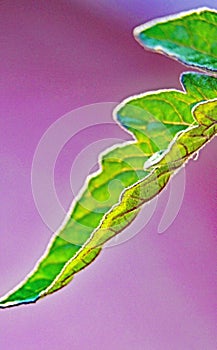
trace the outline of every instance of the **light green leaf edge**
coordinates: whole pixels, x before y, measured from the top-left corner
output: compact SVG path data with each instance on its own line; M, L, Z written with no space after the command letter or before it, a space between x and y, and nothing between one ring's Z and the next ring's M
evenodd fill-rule
M196 10L184 12L177 15L170 16L155 20L135 28L134 34L139 43L147 48L167 55L178 60L183 63L204 70L216 72L217 68L217 10L204 7Z
M160 149L164 150L158 161L162 158L177 133L196 125L191 113L192 108L200 102L206 100L210 100L217 96L217 79L202 74L188 73L182 76L182 83L188 93L176 90L167 90L154 93L148 93L131 98L127 100L118 107L115 112L117 121L129 131L137 136L137 140L129 142L104 154L102 158L102 174L106 175L111 164L110 162L116 151L120 157L120 151L133 149L140 144L140 157L145 150L143 146L147 144L146 151L149 150L151 156ZM85 267L96 258L105 242L130 224L138 212L141 206L140 201L135 197L134 192L138 197L138 184L141 180L137 175L137 181L133 181L135 186L130 185L126 191L119 189L119 196L115 204L117 204L120 197L124 200L117 206L111 206L111 209L102 215L102 219L95 229L91 228L91 233L82 246L77 245L76 253L70 256L72 257L64 256L64 250L74 245L70 243L71 238L66 240L68 233L74 236L74 232L68 231L69 219L63 230L58 233L62 236L55 236L45 254L33 271L24 282L8 295L4 297L0 300L0 307L7 307L25 303L29 303L34 302L46 295L50 294L68 284L76 273ZM166 171L164 178L157 167L153 173L151 167L147 171L143 171L144 175L142 184L147 185L141 187L140 199L149 200L161 191L165 186L171 175ZM41 276L45 276L50 273L50 268L59 263L60 258L64 266L52 278L51 282L36 295L37 282L40 282ZM96 177L90 178L89 183L90 188L94 188L92 181L96 184L101 176L99 172ZM139 169L141 171L145 162L149 158L143 153L142 162ZM117 211L123 210L122 221L119 216L114 219ZM130 164L133 168L133 175L137 174L135 170L136 164ZM124 210L127 206L129 213L125 215ZM76 230L77 222L72 221L74 226ZM148 165L155 164L156 158ZM159 109L159 103L164 107L163 109ZM58 255L53 247L57 246ZM96 246L96 238L100 237ZM158 178L164 182L158 183ZM136 208L132 212L132 205ZM83 230L83 225L78 227ZM168 123L171 117L172 122ZM149 194L144 193L149 190ZM169 167L166 164L165 169ZM65 227L67 234L65 235Z

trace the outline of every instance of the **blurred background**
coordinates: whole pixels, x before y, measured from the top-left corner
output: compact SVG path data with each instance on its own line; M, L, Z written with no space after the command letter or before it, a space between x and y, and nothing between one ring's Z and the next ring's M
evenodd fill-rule
M0 166L0 227L1 233L0 256L0 294L4 293L14 286L29 272L43 252L52 234L42 221L35 206L31 189L31 168L34 152L41 137L48 127L64 114L84 105L100 102L119 102L131 95L161 88L180 88L179 77L181 72L189 69L163 56L144 51L133 38L132 31L134 27L151 19L202 6L217 8L216 1L128 0L74 0L70 1L56 0L43 1L35 0L0 0L0 117ZM217 346L216 324L217 320L217 287L216 268L217 256L216 193L217 183L216 149L217 143L214 139L201 153L198 160L188 163L186 190L182 207L175 221L163 235L157 234L157 228L167 200L167 191L160 196L159 205L149 224L130 241L104 251L95 263L79 274L68 287L35 305L0 311L0 348L5 350L72 349L162 350L166 349L187 350L215 350ZM57 189L66 207L70 204L71 198L68 191L70 166L80 144L79 138L74 148L67 148L57 170L56 179ZM123 136L123 130L116 130L116 137ZM99 130L90 135L97 138Z

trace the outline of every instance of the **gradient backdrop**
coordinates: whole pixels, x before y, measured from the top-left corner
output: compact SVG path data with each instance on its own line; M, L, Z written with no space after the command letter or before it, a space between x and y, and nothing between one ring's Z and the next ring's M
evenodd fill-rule
M64 114L78 107L95 102L119 101L132 94L165 87L179 87L179 74L187 68L162 56L144 51L132 38L132 28L150 19L205 5L217 8L216 1L100 0L67 1L59 0L34 1L30 0L0 0L0 113L1 117L0 138L0 192L1 198L0 225L1 233L0 256L0 293L5 293L27 274L43 251L52 234L42 221L34 204L31 188L31 165L35 149L41 136L52 123ZM217 304L216 300L217 288L216 268L217 256L216 197L217 179L216 152L217 140L213 140L201 153L198 161L188 163L186 190L182 207L175 221L164 235L157 234L157 227L166 203L166 191L160 198L158 208L148 225L130 241L104 251L94 264L78 275L68 287L35 305L0 311L0 350L72 349L105 350L109 349L126 350L217 350ZM56 173L57 190L65 206L69 205L71 199L69 195L69 170L72 163L70 147L65 152ZM100 130L96 129L90 136L97 139ZM116 137L124 135L122 130L116 132ZM82 147L77 140L77 151ZM88 134L85 141L88 146Z

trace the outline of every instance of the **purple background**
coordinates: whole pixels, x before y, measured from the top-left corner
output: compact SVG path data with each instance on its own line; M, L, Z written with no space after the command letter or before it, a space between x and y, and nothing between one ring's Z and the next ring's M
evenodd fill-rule
M51 233L42 221L35 207L31 190L31 164L35 149L41 136L52 123L64 114L78 107L95 102L119 101L132 94L165 87L179 87L178 76L186 68L162 56L144 51L132 38L132 28L152 18L206 5L215 6L216 1L205 1L109 0L62 1L2 0L0 4L0 40L1 46L0 73L1 99L0 103L1 125L0 131L1 149L0 188L1 198L0 293L5 293L26 275L44 250ZM160 199L160 205L148 225L135 237L126 243L104 251L94 264L78 275L68 287L35 305L0 311L0 348L5 350L18 349L26 350L51 349L87 349L162 350L166 349L187 350L213 350L217 348L216 326L217 322L216 233L216 139L201 152L198 161L190 162L187 168L186 191L182 207L175 221L164 235L157 235L157 229L166 201L166 192ZM58 172L58 185L64 187L69 174ZM70 163L70 154L66 160Z

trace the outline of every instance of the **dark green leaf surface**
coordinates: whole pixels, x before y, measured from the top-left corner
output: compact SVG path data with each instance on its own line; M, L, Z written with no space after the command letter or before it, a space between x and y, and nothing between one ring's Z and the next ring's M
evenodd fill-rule
M203 8L195 11L192 11L162 19L162 20L153 21L135 29L135 36L141 44L148 48L168 55L188 65L211 71L217 71L217 11Z

